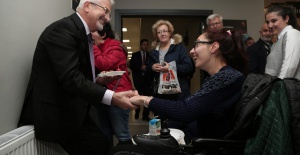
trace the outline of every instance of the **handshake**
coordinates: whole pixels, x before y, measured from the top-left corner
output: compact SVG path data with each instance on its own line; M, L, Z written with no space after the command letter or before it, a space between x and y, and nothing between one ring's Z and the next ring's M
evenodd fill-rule
M152 97L145 96L141 96L139 95L137 90L131 90L129 91L119 92L115 92L113 95L111 103L112 103L111 105L117 106L123 109L136 109L140 107L140 105L144 105L144 106L148 107L148 105Z
M128 90L130 91L116 92L114 93L112 97L111 104L112 106L116 106L126 110L129 109L136 109L140 107L140 105L143 105L148 106L148 104L152 98L152 97L145 96L141 96L139 95L137 90ZM122 77L118 75L119 76L96 77L96 83L100 85L109 83L115 80L117 80Z

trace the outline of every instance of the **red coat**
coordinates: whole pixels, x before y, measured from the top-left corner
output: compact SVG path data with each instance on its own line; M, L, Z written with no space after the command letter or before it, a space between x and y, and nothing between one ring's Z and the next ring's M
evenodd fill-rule
M117 92L129 90L132 90L132 86L127 67L127 55L120 45L122 43L118 41L113 39L107 38L104 42L98 46L94 45L94 52L95 64L96 68L100 71L115 71L119 68L121 70L126 72L123 74L117 87L114 91ZM106 85L108 89L113 90L118 80L116 80Z

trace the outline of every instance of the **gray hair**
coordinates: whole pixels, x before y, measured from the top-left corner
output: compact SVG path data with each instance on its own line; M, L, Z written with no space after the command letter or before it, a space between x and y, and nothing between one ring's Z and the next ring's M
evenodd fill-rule
M211 14L211 15L207 17L206 22L207 26L209 24L209 20L215 19L216 18L220 18L220 19L223 24L223 17L221 15L217 14Z
M95 3L96 3L100 0L80 0L80 2L76 9L76 11L78 11L83 8L85 2L87 1ZM114 0L110 0L111 5L114 5L115 4Z

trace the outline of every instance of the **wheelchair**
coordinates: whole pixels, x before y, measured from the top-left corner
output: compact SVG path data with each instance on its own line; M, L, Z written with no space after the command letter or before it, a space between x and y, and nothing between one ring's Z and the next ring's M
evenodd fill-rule
M161 135L156 136L140 135L134 135L133 140L137 145L122 145L114 147L110 150L109 155L232 155L236 155L243 154L246 144L248 138L253 137L257 134L253 130L253 128L257 112L261 106L268 97L274 83L279 80L275 77L264 75L254 75L249 74L245 82L242 89L242 97L240 101L235 105L233 112L234 114L232 120L232 130L226 135L222 139L199 138L194 138L190 144L185 145L179 144L175 138L170 135L170 130L166 127L166 123L164 121L162 122Z
M134 135L132 139L134 144L134 145L131 144L119 145L115 147L110 150L109 155L222 155L243 154L244 147L247 141L234 140L224 139L218 139L196 138L192 140L192 143L186 145L180 144L178 142L172 135L171 137L170 131L166 126L167 121L163 121L162 123L160 135L152 136L154 135Z

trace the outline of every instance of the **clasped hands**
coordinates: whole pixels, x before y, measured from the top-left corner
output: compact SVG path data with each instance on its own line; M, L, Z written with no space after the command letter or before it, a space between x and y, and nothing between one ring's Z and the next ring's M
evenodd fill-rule
M148 105L151 98L147 96L143 96L139 95L137 90L128 90L130 91L116 92L114 93L112 99L112 105L117 106L125 110L130 109L136 109L140 107L140 106L145 104Z
M144 105L144 102L147 97L148 96L140 96L137 90L127 90L129 91L115 92L114 93L112 97L111 104L111 105L120 107L121 108L125 110L132 109L136 109L140 107L140 105ZM104 77L97 77L96 79L96 83L100 85L106 84L118 79L122 77L120 76L106 76Z
M152 70L156 72L163 72L164 73L169 71L169 69L170 65L166 62L161 63L163 64L159 63L156 63L152 65Z

